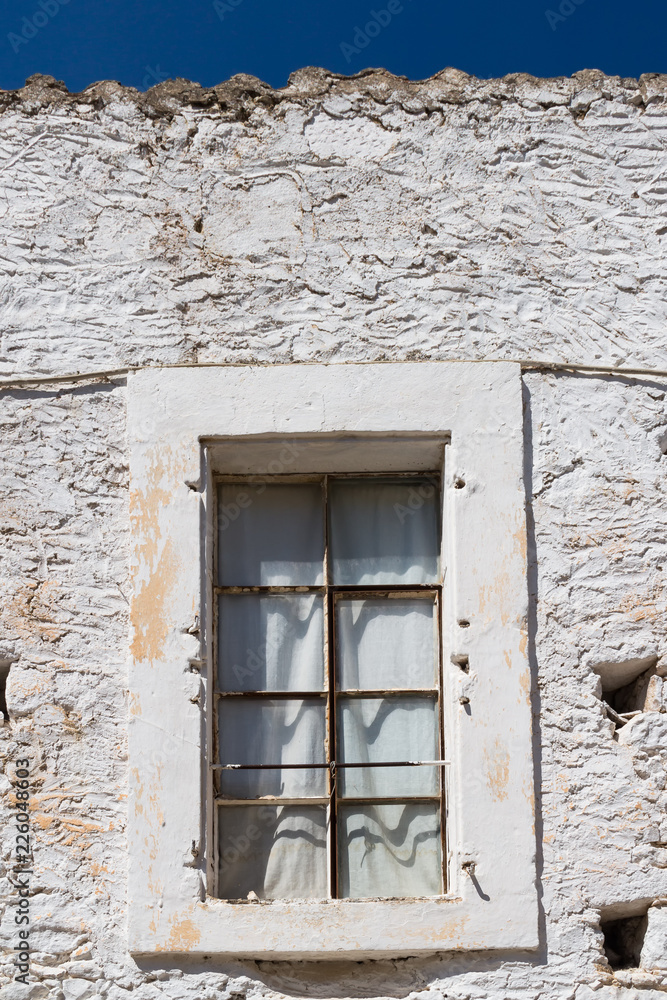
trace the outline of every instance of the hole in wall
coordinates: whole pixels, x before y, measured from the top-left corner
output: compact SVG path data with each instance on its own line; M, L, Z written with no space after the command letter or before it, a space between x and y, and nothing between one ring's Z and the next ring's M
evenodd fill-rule
M610 920L601 920L601 928L604 939L604 949L607 960L612 970L639 968L641 953L648 922L647 912L643 913Z
M469 620L464 619L460 619L459 621L458 619L458 626L461 628L467 628L471 625L470 624Z
M456 489L463 489L466 485L465 481L461 478L458 478L454 480L454 485Z
M625 717L629 717L635 714L639 714L646 709L646 698L651 678L656 673L653 667L640 675L636 680L625 686L607 694L606 699L608 705L618 714Z
M0 711L2 714L3 722L9 721L9 716L6 699L6 684L9 673L13 660L0 660Z
M468 673L469 671L469 659L467 655L457 655L453 654L451 658L452 663L458 666L463 672Z
M593 667L594 672L600 677L602 698L609 718L615 723L616 729L620 728L636 716L646 711L651 689L651 679L656 675L657 655L614 662L610 661L598 664Z

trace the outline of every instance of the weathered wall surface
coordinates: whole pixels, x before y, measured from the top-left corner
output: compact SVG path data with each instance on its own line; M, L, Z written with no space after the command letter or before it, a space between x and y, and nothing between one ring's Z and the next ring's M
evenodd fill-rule
M539 81L528 78L480 83L453 71L418 86L380 73L359 80L337 81L320 71L303 71L283 93L246 78L211 91L165 84L157 88L151 103L113 84L103 84L75 98L39 80L18 95L2 95L0 232L3 269L1 374L184 360L278 361L535 355L571 361L666 365L664 281L667 232L665 77L623 81L586 74L575 80Z
M73 97L44 77L17 94L0 94L1 378L196 361L269 363L418 358L524 358L667 369L664 241L667 237L667 79L618 80L585 73L571 80L475 81L451 70L420 85L376 73L345 81L318 71L303 71L280 93L246 77L206 92L186 83L164 84L146 97L107 83ZM648 998L667 988L667 968L612 974L604 959L599 917L623 915L667 894L667 702L660 658L666 655L664 570L667 558L667 375L632 377L526 371L526 492L531 530L532 639L543 944L537 955L474 955L347 966L135 964L125 950L128 511L124 379L0 392L0 541L2 564L1 661L13 660L6 689L10 720L0 730L5 765L27 754L34 762L33 984L29 989L12 982L11 950L4 954L5 996L83 1000L95 995L142 1000L257 996L499 998ZM638 660L657 671L640 714L616 732L602 704L598 672ZM5 768L0 871L3 892L2 945L13 948L13 801ZM660 966L660 920L651 909L645 964Z

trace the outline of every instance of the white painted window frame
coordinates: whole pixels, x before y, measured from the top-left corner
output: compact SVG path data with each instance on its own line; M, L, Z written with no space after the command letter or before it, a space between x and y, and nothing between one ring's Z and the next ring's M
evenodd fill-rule
M148 369L128 375L133 584L130 683L129 948L136 955L179 954L275 959L380 958L463 950L538 948L538 936L529 665L527 655L527 602L521 374L512 362L413 362L380 364ZM289 471L410 471L420 455L449 441L443 483L443 559L446 570L443 606L444 682L448 828L448 892L440 898L406 900L308 900L232 903L207 896L212 844L206 797L206 695L208 666L213 463L228 463L215 471L253 472L286 441L300 439L313 447L300 462L329 462L328 468L296 468Z

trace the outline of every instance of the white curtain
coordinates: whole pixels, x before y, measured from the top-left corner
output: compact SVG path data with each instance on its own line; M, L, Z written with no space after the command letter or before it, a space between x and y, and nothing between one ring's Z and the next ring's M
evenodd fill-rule
M326 706L324 698L302 699L232 698L219 699L219 757L222 764L264 765L276 763L276 770L221 770L220 775L220 790L224 796L235 798L255 798L266 795L291 797L326 796L326 769L281 769L281 764L326 763L325 748Z
M218 643L218 682L220 691L250 693L244 697L220 697L218 704L218 752L220 764L275 765L274 770L218 771L222 798L256 800L267 795L289 798L326 798L327 769L286 769L281 765L326 763L326 700L314 694L325 690L323 600L318 594L223 594L219 600ZM410 802L410 797L439 795L438 767L367 768L339 769L339 888L344 897L437 895L443 890L438 804ZM334 583L346 585L426 584L438 582L439 548L437 490L425 479L347 480L330 481L330 540ZM226 586L319 585L323 582L324 529L322 488L317 484L273 485L256 488L226 483L219 488L220 583ZM222 898L245 898L251 890L261 898L323 898L327 896L326 806L322 804L272 805L248 801L247 805L218 806L219 891ZM436 621L431 597L343 599L336 602L337 686L340 692L437 688ZM433 695L409 693L349 697L342 693L337 700L337 759L368 764L394 760L431 760L439 758L437 699ZM396 803L347 803L344 799L390 797L403 799ZM252 697L253 692L285 692L285 697Z
M226 691L324 691L324 602L320 595L226 594L219 596L219 689ZM219 762L251 765L276 763L275 770L219 771L220 792L224 797L252 799L267 795L295 798L327 796L327 769L283 769L281 764L325 763L326 703L324 698L231 697L219 699ZM326 807L321 805L273 806L251 803L247 805L219 806L219 894L224 898L245 898L251 890L261 898L327 898Z
M219 487L217 521L219 556L219 584L226 586L297 586L321 584L323 579L324 534L324 511L322 487L318 484L264 484L224 483Z
M219 689L225 691L320 691L324 689L323 598L313 594L288 595L254 594L224 594L220 596L218 625Z
M405 897L438 895L443 892L439 810L437 804L413 803L342 805L339 809L338 837L339 841L339 889L341 897Z
M437 653L436 626L433 597L418 598L394 598L342 599L336 602L336 622L338 685L340 690L410 688L433 688L437 686Z
M387 761L438 760L437 737L437 704L435 699L410 696L383 698L339 698L337 711L339 759L344 762L367 763ZM439 784L438 768L434 766L410 767L342 768L339 775L340 791L346 797L392 797L437 795Z
M265 899L327 897L327 851L326 806L274 806L252 804L247 806L223 806L219 808L219 894L224 899L245 899L250 891ZM434 896L443 892L439 809L437 804L408 803L340 805L338 819L339 893L342 898Z
M331 480L330 485L330 538L333 568L333 583L339 585L424 584L437 582L439 565L438 491L427 479L386 479L385 480L353 479Z
M223 899L245 899L251 890L260 898L327 898L326 808L322 806L287 806L249 805L245 806L220 806L218 814L218 880L218 892Z

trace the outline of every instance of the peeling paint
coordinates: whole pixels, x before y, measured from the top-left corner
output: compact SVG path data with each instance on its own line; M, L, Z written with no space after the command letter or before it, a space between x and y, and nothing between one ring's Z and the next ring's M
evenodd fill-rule
M134 627L134 636L130 648L135 660L152 663L161 657L170 626L167 611L167 601L177 580L180 563L169 540L163 547L152 575L135 596L132 603L132 620Z
M483 751L487 764L486 781L492 797L496 801L501 801L507 798L507 791L510 775L510 760L507 748L501 744L499 740L496 740L491 751Z

